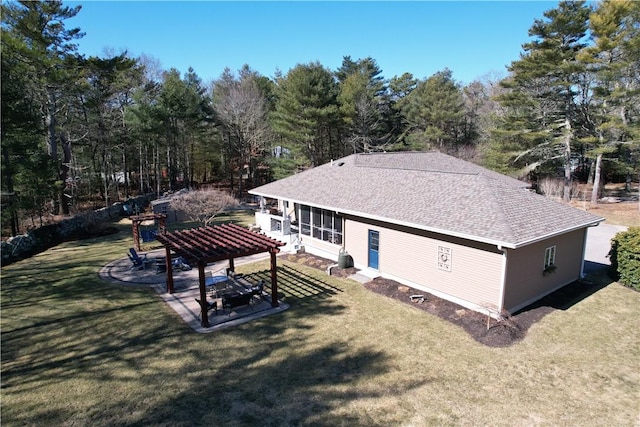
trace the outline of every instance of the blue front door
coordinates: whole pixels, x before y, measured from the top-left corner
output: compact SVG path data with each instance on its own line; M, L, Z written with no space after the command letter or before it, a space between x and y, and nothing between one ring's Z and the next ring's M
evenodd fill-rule
M369 230L369 239L368 237L369 245L369 257L368 266L369 268L378 269L379 261L379 232L377 231Z

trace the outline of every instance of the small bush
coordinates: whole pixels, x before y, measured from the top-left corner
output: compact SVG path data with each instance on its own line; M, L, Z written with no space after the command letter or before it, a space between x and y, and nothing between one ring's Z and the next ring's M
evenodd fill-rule
M552 178L548 177L539 180L537 184L538 190L539 192L549 198L557 200L562 200L564 193L564 180L560 178ZM573 198L580 197L579 184L573 180L570 190L570 197Z
M640 291L640 227L630 227L627 231L618 233L611 241L611 249L609 253L611 264L611 272L615 279L619 281L624 285Z
M548 178L544 178L538 182L538 188L540 192L544 195L549 198L556 199L562 199L564 188L563 181L558 179Z

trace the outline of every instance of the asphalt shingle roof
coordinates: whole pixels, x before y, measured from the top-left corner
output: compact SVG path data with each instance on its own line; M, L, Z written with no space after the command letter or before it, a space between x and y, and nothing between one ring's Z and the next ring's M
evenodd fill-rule
M250 193L272 198L287 199L299 203L437 232L508 247L518 247L545 237L559 234L598 223L602 218L533 193L527 189L527 184L471 163L437 152L399 152L389 153L355 154L254 189Z

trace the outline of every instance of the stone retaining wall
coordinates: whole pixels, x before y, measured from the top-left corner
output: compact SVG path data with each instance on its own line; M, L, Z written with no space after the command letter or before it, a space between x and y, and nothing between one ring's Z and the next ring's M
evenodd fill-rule
M152 195L142 195L130 199L126 202L117 202L110 206L86 213L80 214L68 219L63 220L55 224L47 225L30 231L25 234L16 236L0 243L1 266L7 265L32 256L65 241L73 240L98 234L100 230L105 230L108 222L119 219L126 216L124 206L128 204L137 206L139 210L143 210L155 196Z

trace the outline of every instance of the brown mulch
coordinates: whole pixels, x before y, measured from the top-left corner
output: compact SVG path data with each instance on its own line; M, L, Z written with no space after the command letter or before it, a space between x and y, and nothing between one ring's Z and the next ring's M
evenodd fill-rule
M374 292L400 301L439 317L463 329L476 341L490 347L507 347L524 339L530 327L548 314L559 309L564 310L602 288L598 285L578 281L566 286L518 312L502 319L498 320L422 291L401 284L392 280L379 277L364 284L366 288ZM282 255L284 259L309 266L326 272L327 268L331 265L336 265L333 261L309 254ZM341 269L336 267L332 269L332 275L342 277L348 277L359 271L355 268ZM424 295L424 300L417 299L411 300L411 295Z

